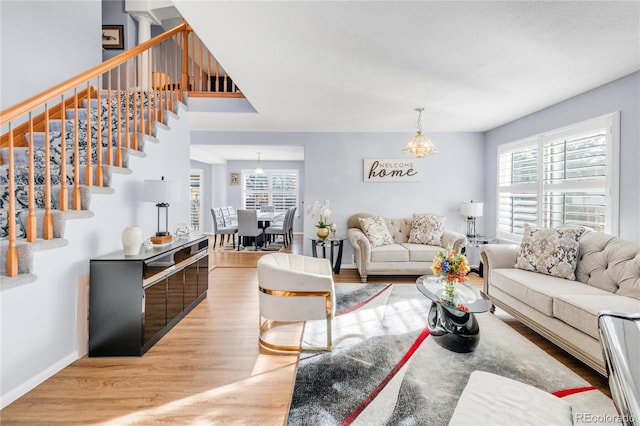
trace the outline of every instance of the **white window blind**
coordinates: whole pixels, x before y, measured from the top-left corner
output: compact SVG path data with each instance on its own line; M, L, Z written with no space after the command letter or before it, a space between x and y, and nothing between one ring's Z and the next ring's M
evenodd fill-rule
M299 175L298 170L285 170L265 169L263 174L256 174L251 170L242 170L243 194L243 208L248 209L256 209L263 205L273 205L276 212L284 212L289 208L298 206L299 192Z
M197 233L202 232L201 226L202 224L202 189L202 170L192 170L190 174L189 197L190 195L190 228L192 232Z
M617 235L618 214L619 152L619 114L615 113L566 128L554 131L516 142L498 146L498 191L497 222L498 238L509 241L520 241L524 225L528 223L538 227L557 227L564 224L575 224Z

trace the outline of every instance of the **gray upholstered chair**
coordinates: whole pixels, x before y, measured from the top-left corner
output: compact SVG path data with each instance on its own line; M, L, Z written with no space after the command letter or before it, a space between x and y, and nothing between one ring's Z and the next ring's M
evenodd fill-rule
M220 247L223 247L224 243L225 236L231 236L232 241L234 249L236 247L235 240L235 235L238 231L238 226L225 226L224 220L222 212L220 208L212 208L211 211L213 220L214 230L214 242L213 246L215 249L217 242L217 238L220 234Z
M335 314L335 289L331 265L328 259L318 258L286 253L273 253L261 257L257 264L259 291L260 330L259 341L261 345L272 350L285 351L316 350L332 350L332 320ZM283 340L282 336L288 337L287 333L278 333L278 326L283 326L292 322L298 322L308 320L326 320L326 347L302 347L299 340L292 344Z
M225 207L221 207L222 214L224 219L225 226L236 226L238 225L237 218L234 208L231 206L223 206Z
M240 209L237 211L238 223L238 234L240 239L246 238L250 238L253 240L254 248L257 252L258 241L259 237L264 236L264 230L258 226L257 214L257 210L250 210ZM238 250L240 250L240 241L238 245Z
M283 222L278 223L274 223L270 226L265 229L265 235L269 238L275 235L282 235L284 245L287 246L290 244L288 232L288 226L292 212L292 209L288 209L285 214Z

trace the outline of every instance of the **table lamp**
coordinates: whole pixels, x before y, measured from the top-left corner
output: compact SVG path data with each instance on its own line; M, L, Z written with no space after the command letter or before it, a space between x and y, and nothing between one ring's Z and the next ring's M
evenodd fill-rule
M168 213L169 201L174 201L177 193L175 183L165 180L164 176L159 180L145 180L144 183L143 200L146 202L155 202L158 209L158 230L155 235L156 236L151 237L151 242L156 245L169 243L173 240L171 234L168 230ZM164 230L161 230L160 223L161 209L165 209L165 223Z
M483 215L483 202L475 203L471 200L471 202L465 202L461 203L460 213L467 218L467 237L473 238L477 238L476 229L476 218Z

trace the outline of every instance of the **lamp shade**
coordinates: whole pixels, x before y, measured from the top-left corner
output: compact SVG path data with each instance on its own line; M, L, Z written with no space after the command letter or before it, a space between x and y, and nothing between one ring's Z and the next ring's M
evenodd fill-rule
M147 202L166 203L177 199L178 188L176 182L168 181L163 179L161 180L144 180L143 201Z
M472 201L470 202L465 202L461 203L460 211L461 215L468 217L479 217L483 216L483 202L475 203Z

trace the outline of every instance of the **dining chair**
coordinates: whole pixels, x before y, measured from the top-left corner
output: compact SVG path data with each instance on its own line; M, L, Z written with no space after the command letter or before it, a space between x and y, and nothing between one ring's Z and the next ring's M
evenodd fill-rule
M289 218L291 214L291 209L288 209L285 214L284 220L279 223L274 223L270 226L265 229L265 234L270 242L271 240L271 236L280 235L283 237L283 243L285 247L289 246L287 225L289 222Z
M237 209L238 225L238 234L239 238L250 238L253 240L254 248L257 252L258 238L264 235L264 230L258 226L257 210ZM240 241L238 245L238 250L240 250Z
M297 207L292 207L291 209L291 213L289 218L289 222L290 223L286 224L286 228L289 240L291 243L293 240L293 230L295 218L295 214L297 210Z
M224 247L224 242L225 236L231 236L234 249L236 247L235 240L235 235L238 231L238 226L226 226L224 220L222 212L220 208L212 208L211 212L213 220L214 230L214 242L213 247L216 248L217 238L220 234L220 247Z
M225 207L221 207L222 214L224 219L225 226L236 226L236 228L238 224L237 222L237 218L234 210L233 215L231 212L233 208L228 206L223 206Z

